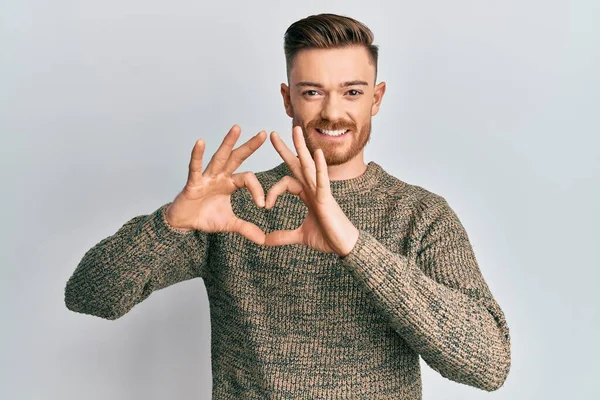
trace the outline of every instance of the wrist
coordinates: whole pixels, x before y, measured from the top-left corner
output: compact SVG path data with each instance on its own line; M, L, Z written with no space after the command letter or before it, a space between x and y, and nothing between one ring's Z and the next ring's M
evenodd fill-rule
M191 229L181 228L176 226L172 221L172 216L170 216L170 207L172 203L166 207L164 215L164 221L168 226L171 229L183 232L188 232L193 230Z

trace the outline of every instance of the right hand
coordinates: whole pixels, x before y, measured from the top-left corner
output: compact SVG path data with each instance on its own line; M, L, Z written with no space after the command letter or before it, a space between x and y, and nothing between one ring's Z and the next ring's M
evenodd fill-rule
M260 207L265 207L265 196L263 188L254 173L250 172L233 173L258 147L260 147L266 138L266 131L261 131L241 146L232 151L234 145L239 137L241 129L238 125L234 125L225 137L221 145L208 164L206 170L202 173L202 164L205 142L201 139L197 140L192 151L187 182L184 188L167 208L165 216L169 225L175 228L185 230L199 230L205 232L236 232L258 244L263 244L266 235L257 225L239 218L234 214L231 205L231 194L239 188L248 188L256 204Z

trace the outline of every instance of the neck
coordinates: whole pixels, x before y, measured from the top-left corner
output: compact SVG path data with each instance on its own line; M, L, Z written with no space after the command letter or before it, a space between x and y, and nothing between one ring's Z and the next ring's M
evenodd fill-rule
M368 195L376 187L382 183L382 181L386 176L386 172L378 164L371 160L366 166L366 168L361 175L357 173L355 177L344 179L330 179L330 188L333 195L338 199L346 196L355 195ZM283 162L276 167L275 171L279 179L286 175L293 176L293 174L285 162Z
M330 181L337 181L351 179L358 177L364 174L367 168L367 164L363 161L362 153L360 155L342 164L336 165L328 165L328 176Z

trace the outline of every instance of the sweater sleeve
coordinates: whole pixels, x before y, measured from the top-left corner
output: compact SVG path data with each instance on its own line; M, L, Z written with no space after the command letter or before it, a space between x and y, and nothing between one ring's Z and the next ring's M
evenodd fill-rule
M369 233L359 228L359 237L352 251L341 259L373 299L376 305L389 319L391 325L424 360L430 367L448 379L488 391L495 391L503 385L509 372L511 362L509 330L503 312L493 297L481 273L465 229L443 197L418 226L414 239L419 243L416 257L409 258L391 251Z
M112 320L119 318L131 310L134 306L147 298L152 292L183 281L198 277L204 278L208 247L207 233L200 231L181 231L169 226L164 215L169 202L149 215L140 215L129 220L114 234L102 240L86 252L65 286L65 303L67 308L73 311Z

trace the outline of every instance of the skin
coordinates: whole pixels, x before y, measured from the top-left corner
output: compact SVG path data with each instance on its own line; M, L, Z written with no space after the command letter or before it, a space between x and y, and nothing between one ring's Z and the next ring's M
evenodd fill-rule
M348 46L343 48L327 49L304 49L297 53L290 72L289 86L284 83L280 85L286 114L292 118L292 126L301 126L306 145L313 158L317 147L322 149L327 163L328 175L331 180L343 180L360 176L366 169L364 158L364 148L370 139L371 129L371 118L378 113L386 87L385 81L375 85L375 65L371 62L367 49L363 46ZM330 140L321 136L311 128L315 126L327 129L351 128L350 132L338 140ZM340 86L347 82L355 83L348 86ZM358 84L359 80L366 84Z
M378 112L385 89L385 83L375 84L375 67L370 61L365 47L353 46L339 49L308 49L298 53L290 74L290 87L282 83L281 90L286 112L293 120L293 139L297 157L273 131L271 135L271 140L275 148L295 176L286 176L270 188L266 198L266 209L272 208L278 196L286 191L299 196L309 210L303 223L297 229L275 231L267 234L263 244L267 246L277 246L287 244L303 244L324 253L334 253L343 258L351 252L359 238L359 231L347 217L333 196L330 187L330 181L350 179L362 175L366 169L363 157L364 147L370 138L371 118ZM351 128L344 138L333 140L321 137L312 127L330 129Z
M260 185L254 174L233 174L242 161L261 145L264 139L261 132L246 144L232 151L240 131L238 125L232 128L206 170L202 173L203 140L198 140L194 148L186 188L167 209L167 221L176 220L170 210L180 208L174 215L184 215L183 219L195 220L191 228L212 231L236 231L259 244L270 246L289 244L303 244L325 253L334 253L342 257L348 255L356 244L360 232L347 217L330 191L330 181L351 179L362 175L367 167L363 159L363 150L370 137L372 116L377 115L385 89L385 83L375 84L375 66L371 64L367 49L358 45L335 49L305 49L298 53L290 72L289 86L282 84L281 89L286 112L293 120L293 140L297 155L290 150L274 131L270 138L275 148L295 176L286 176L270 188L263 205ZM218 213L227 217L223 221L212 218L201 218L200 222L213 223L204 227L199 225L196 216L200 207L219 207L223 202L223 195L229 196L235 187L249 187L261 208L272 209L278 196L287 191L300 197L309 210L304 221L297 229L275 231L265 235L255 224L234 217L227 198L228 207ZM338 129L350 128L343 138L327 139L311 128Z

